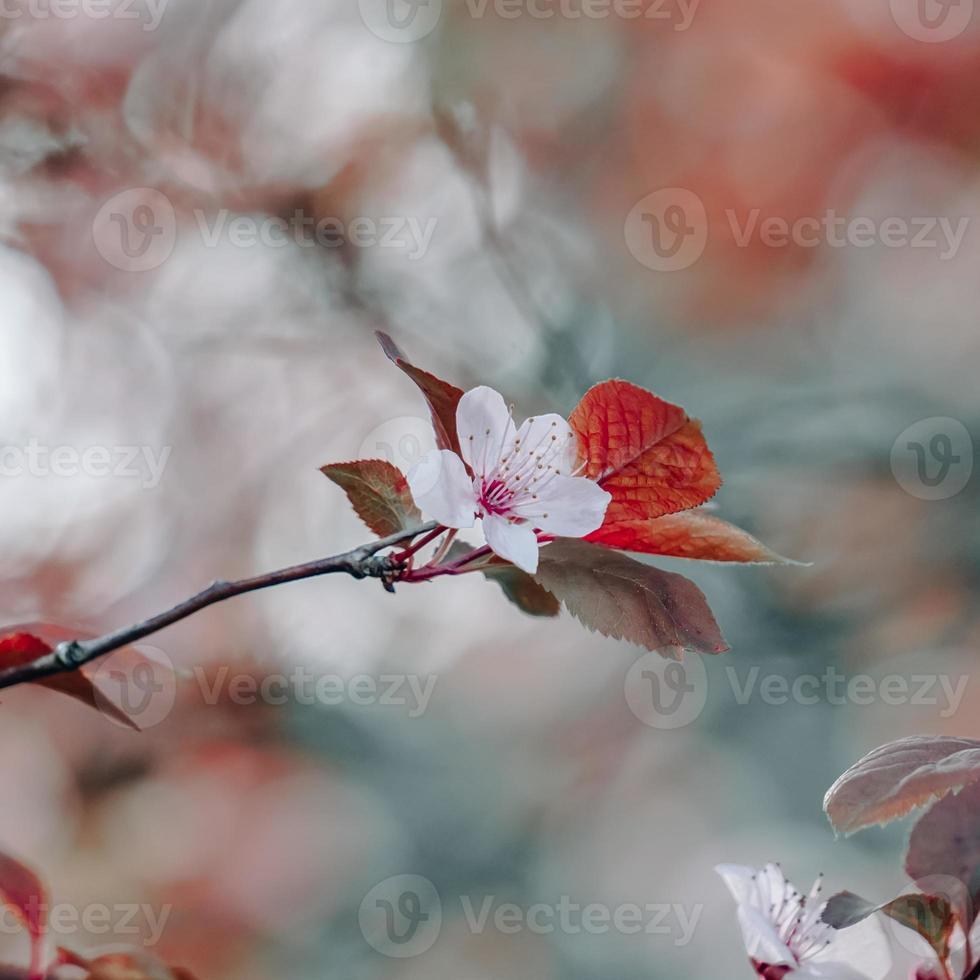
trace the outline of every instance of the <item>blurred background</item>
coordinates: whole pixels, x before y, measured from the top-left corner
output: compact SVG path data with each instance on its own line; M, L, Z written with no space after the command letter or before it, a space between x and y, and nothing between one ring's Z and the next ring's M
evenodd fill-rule
M836 842L820 808L824 791L849 764L880 743L915 732L980 736L980 686L971 679L980 629L974 596L980 567L973 443L979 422L980 20L970 0L424 0L3 0L0 35L0 616L101 632L145 617L208 584L340 551L370 537L319 465L381 456L406 469L433 440L418 392L379 352L372 331L386 328L417 363L462 386L493 384L527 413L570 410L591 383L616 375L650 388L701 419L725 480L716 511L809 568L736 568L662 561L702 586L733 649L710 662L689 658L682 683L639 649L585 632L572 619L531 619L477 576L398 590L340 578L296 584L218 606L153 638L152 657L177 669L150 684L128 678L141 735L47 689L4 690L0 707L0 847L34 866L67 909L110 908L110 925L62 925L54 939L81 952L129 942L213 980L278 977L370 980L749 977L731 902L712 866L778 860L800 887L824 870L829 884L884 901L902 889L903 826ZM23 963L27 944L9 922L0 932L0 956ZM895 939L896 977L907 976L909 952Z

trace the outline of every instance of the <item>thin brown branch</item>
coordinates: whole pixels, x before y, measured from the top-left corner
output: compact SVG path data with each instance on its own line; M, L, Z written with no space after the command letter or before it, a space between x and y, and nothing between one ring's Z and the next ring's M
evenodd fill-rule
M437 527L434 521L409 531L403 531L337 555L236 581L217 581L202 591L167 610L143 621L94 639L69 641L59 644L53 652L34 661L0 671L0 689L73 671L113 651L151 635L208 607L236 596L292 582L335 573L346 573L358 579L371 577L380 579L387 590L391 591L404 565L397 555L380 555L382 551L431 532Z

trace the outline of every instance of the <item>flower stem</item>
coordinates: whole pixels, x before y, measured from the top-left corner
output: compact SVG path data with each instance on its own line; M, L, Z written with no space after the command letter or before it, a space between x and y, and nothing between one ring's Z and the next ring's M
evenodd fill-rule
M403 575L400 580L406 582L417 582L424 581L444 575L458 575L467 573L478 569L465 567L476 561L493 553L489 547L485 546L471 552L452 563L445 565L428 565L417 570L412 570Z
M437 538L447 530L443 525L437 525L427 534L400 553L394 556L394 560L400 563L404 562L428 544Z
M458 533L458 529L451 529L448 534L442 542L431 559L428 564L436 567L445 557Z

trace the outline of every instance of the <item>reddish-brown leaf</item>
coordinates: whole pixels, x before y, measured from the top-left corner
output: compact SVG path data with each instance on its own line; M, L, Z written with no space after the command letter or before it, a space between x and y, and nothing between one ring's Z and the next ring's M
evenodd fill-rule
M629 557L579 540L560 539L541 549L536 579L587 627L608 636L624 639L667 656L675 656L686 650L709 654L723 653L728 648L702 592L686 578L640 563Z
M28 623L8 627L0 632L0 669L16 666L24 666L51 653L59 643L75 639L88 639L93 637L57 625L44 623ZM50 676L35 683L73 698L101 712L132 729L140 731L135 721L104 692L97 689L92 677L98 665L86 665L80 669Z
M742 529L703 511L694 510L668 515L650 520L638 520L615 523L604 523L602 527L588 536L586 540L614 549L674 557L709 561L760 564L798 564L777 554Z
M871 825L888 823L935 798L980 780L980 741L946 736L916 736L898 740L875 749L846 771L826 793L824 808L833 826L842 833L849 834Z
M595 480L613 496L603 524L610 525L645 521L699 506L712 497L721 485L721 479L697 421L690 419L682 409L633 384L619 380L610 380L595 386L587 393L568 419L578 439L580 457L585 465L583 475Z
M40 978L42 974L42 943L45 927L46 894L43 884L34 872L8 855L0 853L0 894L7 905L11 908L27 930L31 945L31 978Z
M438 447L458 453L460 449L456 428L456 410L458 403L464 392L459 388L417 367L408 360L388 334L377 330L376 335L386 356L414 381L425 397L429 406Z
M980 782L974 782L955 793L950 793L938 802L921 818L913 829L906 858L906 873L916 881L937 876L950 878L964 888L964 899L960 913L964 927L968 931L980 908L980 790Z
M406 478L398 468L385 460L364 460L346 463L325 465L320 469L326 476L344 490L359 517L378 537L385 537L403 530L413 529L422 523L422 516L414 502Z
M507 598L525 613L538 617L556 617L560 611L560 604L557 598L527 573L512 565L496 566L490 565L482 569L483 573L489 580L497 582Z

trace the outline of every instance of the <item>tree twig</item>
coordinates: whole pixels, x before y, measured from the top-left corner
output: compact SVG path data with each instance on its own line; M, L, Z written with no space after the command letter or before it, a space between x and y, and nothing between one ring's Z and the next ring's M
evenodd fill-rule
M202 591L167 610L143 621L91 640L74 640L61 643L52 652L29 663L0 670L0 689L73 671L96 659L157 632L215 604L236 596L292 582L334 573L346 573L358 579L371 577L380 579L387 590L392 591L404 564L397 555L383 555L379 552L433 531L439 525L432 521L412 530L400 532L337 555L236 581L217 581Z

